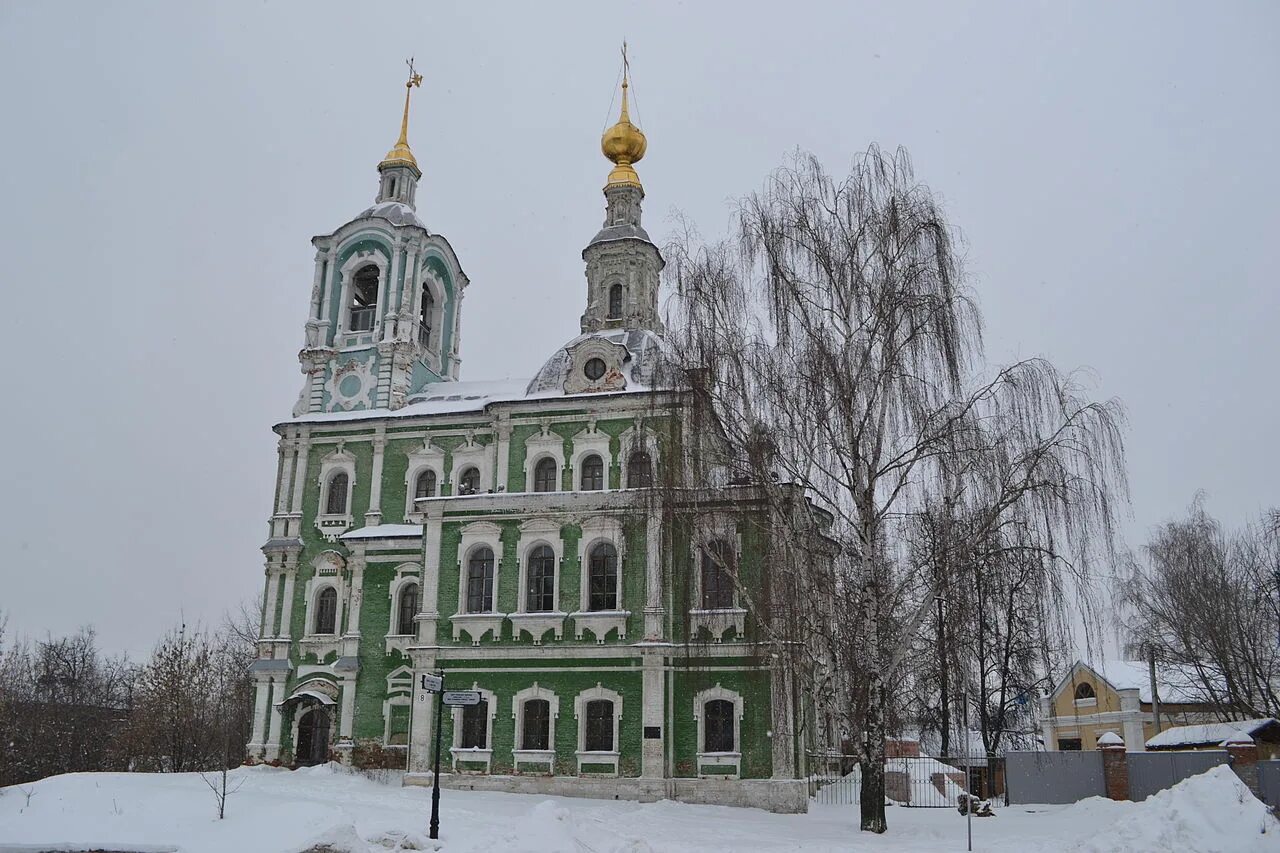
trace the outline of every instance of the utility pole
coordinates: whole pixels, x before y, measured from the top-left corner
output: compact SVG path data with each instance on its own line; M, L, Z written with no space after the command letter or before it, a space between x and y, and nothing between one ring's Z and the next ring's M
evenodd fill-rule
M1154 644L1149 642L1147 645L1150 689L1152 696L1152 705L1155 724L1155 730L1158 735L1162 729L1160 717L1160 703L1157 686L1156 672L1155 651Z

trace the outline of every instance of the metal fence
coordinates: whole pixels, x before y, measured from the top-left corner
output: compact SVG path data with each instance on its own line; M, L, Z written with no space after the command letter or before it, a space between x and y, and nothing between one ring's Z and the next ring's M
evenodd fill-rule
M1003 759L972 759L968 768L964 759L941 759L930 757L889 758L885 764L885 795L897 805L912 807L957 807L959 794L970 792L981 799L991 800L996 806L1003 803L1005 771ZM847 805L860 803L861 773L856 757L849 755L811 755L810 764L814 771L809 778L809 794L816 803Z
M1280 760L1264 760L1258 762L1259 785L1263 800L1273 808L1280 809Z
M1065 751L1061 752L1012 752L1005 755L1008 803L1073 803L1091 796L1101 796L1105 794L1101 754L1095 751Z
M1203 751L1131 752L1127 754L1129 797L1132 801L1141 801L1187 778L1205 772L1215 766L1228 763L1228 754L1224 751L1207 750Z

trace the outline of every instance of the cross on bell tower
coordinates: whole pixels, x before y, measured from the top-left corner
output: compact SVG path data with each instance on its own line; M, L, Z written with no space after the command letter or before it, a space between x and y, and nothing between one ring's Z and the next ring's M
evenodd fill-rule
M380 203L387 202L399 202L416 210L416 194L417 184L422 174L407 140L411 92L413 88L421 86L423 76L415 70L413 57L405 61L409 69L400 135L396 143L377 167L381 177L376 201Z

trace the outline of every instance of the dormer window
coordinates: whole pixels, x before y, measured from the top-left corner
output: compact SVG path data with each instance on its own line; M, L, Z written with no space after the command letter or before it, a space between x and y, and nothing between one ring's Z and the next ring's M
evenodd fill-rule
M622 306L623 300L623 286L619 283L615 283L609 288L608 299L608 319L621 319L623 310Z
M1073 698L1077 701L1086 700L1096 700L1096 695L1093 685L1087 682L1083 682L1076 687Z
M356 272L352 282L350 313L350 332L367 332L373 329L377 306L379 286L379 270L377 266L367 265Z

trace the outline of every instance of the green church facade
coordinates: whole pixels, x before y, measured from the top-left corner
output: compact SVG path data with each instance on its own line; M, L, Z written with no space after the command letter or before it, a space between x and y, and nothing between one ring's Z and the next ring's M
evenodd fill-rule
M666 798L803 811L810 713L785 665L765 650L770 547L765 509L750 487L718 482L674 489L691 434L688 412L664 361L657 292L662 256L639 223L643 191L632 164L644 154L644 138L627 117L624 89L623 118L605 134L604 150L616 165L606 186L606 224L583 251L589 293L580 336L557 350L530 381L459 381L460 313L467 278L450 244L416 218L415 198L420 172L407 143L408 94L401 139L382 163L376 204L332 234L315 238L316 268L301 360L305 383L291 419L275 427L280 438L275 505L267 543L260 656L250 669L257 689L250 758L293 765L334 759L359 766L404 768L407 784L430 784L437 696L417 689L422 673L443 673L446 689L479 691L480 705L445 709L441 731L442 785L643 800Z

